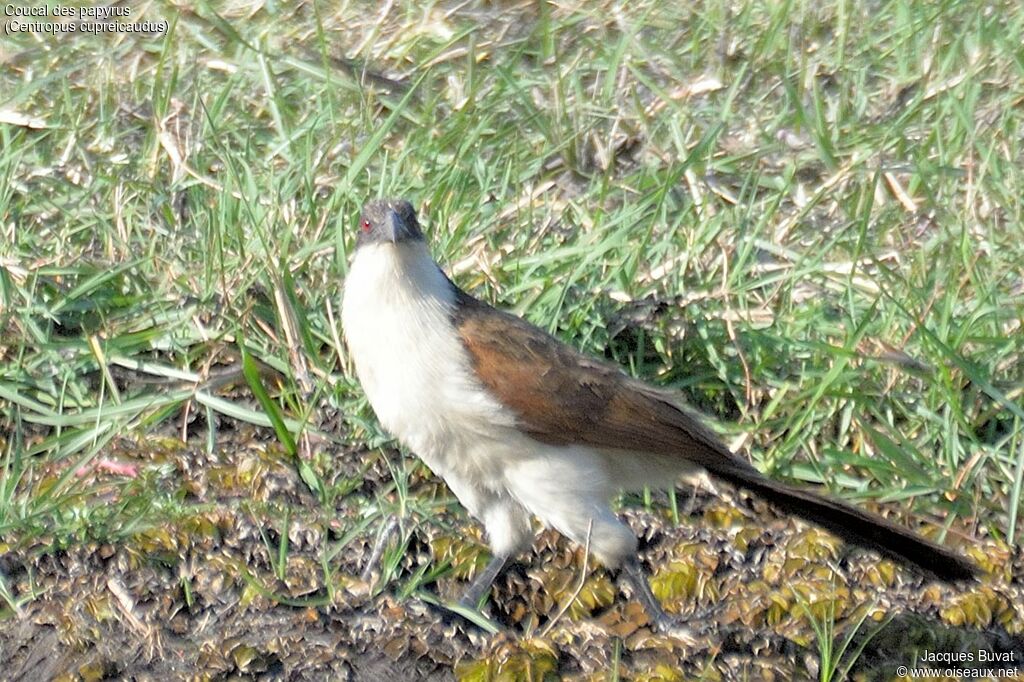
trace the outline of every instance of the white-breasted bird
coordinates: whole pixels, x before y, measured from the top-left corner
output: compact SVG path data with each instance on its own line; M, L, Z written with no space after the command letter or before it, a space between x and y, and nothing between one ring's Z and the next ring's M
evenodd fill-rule
M466 509L484 525L494 558L469 589L462 602L474 607L510 558L528 547L533 537L531 515L580 544L588 542L592 554L609 569L624 569L654 620L663 627L666 620L636 563L637 537L610 509L610 499L621 489L670 488L681 478L707 474L754 493L779 509L825 528L848 542L873 550L930 577L952 582L976 576L979 570L963 557L889 521L810 490L769 479L731 451L691 413L679 407L670 393L646 384L601 361L588 357L520 318L498 310L460 290L432 259L412 206L405 200L386 199L367 202L361 215L355 252L345 284L342 316L346 341L362 386L381 424L443 479Z

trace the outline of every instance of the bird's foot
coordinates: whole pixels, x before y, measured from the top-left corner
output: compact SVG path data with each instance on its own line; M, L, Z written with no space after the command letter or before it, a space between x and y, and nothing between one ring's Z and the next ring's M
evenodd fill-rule
M397 515L390 515L382 527L372 548L370 555L365 564L361 573L360 577L363 582L369 584L373 577L373 573L379 563L384 550L391 538L399 529L399 519Z
M697 629L686 623L666 613L658 606L656 611L649 606L645 605L652 629L655 633L667 636L680 641L688 646L698 646L701 640Z
M677 640L691 647L699 647L702 641L695 629L688 625L671 618L666 620L657 620L652 623L653 630L658 633Z
M630 586L636 598L645 609L654 631L677 639L691 646L698 646L700 642L697 631L693 628L666 613L651 590L643 571L636 557L628 560L623 564L620 575Z
M418 591L413 594L427 607L437 614L437 619L446 626L452 626L472 636L476 636L484 634L494 634L501 632L504 628L475 607L468 607L459 602L441 600L434 594L424 591Z
M478 581L475 580L466 590L456 603L459 607L470 610L478 611L481 606L481 602L488 592L491 586L490 584L484 585L478 585Z
M495 580L505 568L510 560L509 556L498 555L493 557L485 567L474 579L458 602L459 606L473 610L478 610L482 600L489 592Z
M460 599L456 602L442 602L425 599L444 610L444 621L451 622L457 618L492 634L499 632L504 629L481 611L481 604L489 593L493 583L509 562L510 557L498 555L493 557L485 567L472 581Z

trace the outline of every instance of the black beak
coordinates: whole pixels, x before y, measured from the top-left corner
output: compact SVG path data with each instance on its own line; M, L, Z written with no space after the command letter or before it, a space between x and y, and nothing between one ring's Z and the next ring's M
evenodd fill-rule
M413 236L410 229L406 224L405 220L402 219L394 209L388 208L386 216L386 223L385 232L387 239L393 243L397 243Z

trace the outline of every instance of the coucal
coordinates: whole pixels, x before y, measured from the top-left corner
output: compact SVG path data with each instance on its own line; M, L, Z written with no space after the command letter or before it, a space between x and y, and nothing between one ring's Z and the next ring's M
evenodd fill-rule
M679 478L695 479L705 473L754 493L779 509L825 528L846 541L870 549L933 578L954 582L979 573L970 561L906 529L840 501L768 478L724 446L712 431L678 405L671 394L630 377L617 368L584 355L522 319L500 311L460 290L433 260L410 202L387 198L366 203L362 211L354 255L344 287L343 332L361 384L381 424L443 479L467 510L484 524L494 558L468 589L462 603L475 607L509 559L532 543L531 515L589 549L608 569L624 569L657 625L664 627L667 619L649 590L636 558L637 538L611 510L609 501L618 490L672 487Z

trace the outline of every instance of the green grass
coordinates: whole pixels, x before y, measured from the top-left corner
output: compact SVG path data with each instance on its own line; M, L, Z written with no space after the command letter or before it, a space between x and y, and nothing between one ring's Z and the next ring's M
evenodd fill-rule
M670 387L721 423L725 436L771 475L827 485L847 497L901 503L906 513L953 529L977 527L1015 547L1022 543L1020 503L1024 476L1024 234L1021 193L1024 164L1024 15L1015 2L676 3L426 4L398 0L387 5L308 3L146 5L146 17L169 20L168 36L104 35L60 39L4 36L0 49L0 110L42 119L39 127L0 122L0 545L120 538L191 510L146 446L147 433L180 434L184 414L209 424L200 437L208 454L216 454L218 414L274 432L326 516L352 505L370 535L393 512L430 523L436 501L406 499L409 463L377 500L349 494L354 485L320 443L377 448L387 443L354 380L338 327L340 293L360 204L379 195L405 196L419 208L436 255L463 287L652 382ZM100 480L76 474L125 439L144 473L137 480ZM212 371L244 358L248 364L233 392L207 386ZM283 529L292 512L282 503L267 513ZM288 544L267 536L267 549L284 562ZM385 554L387 581L401 561L394 547Z

